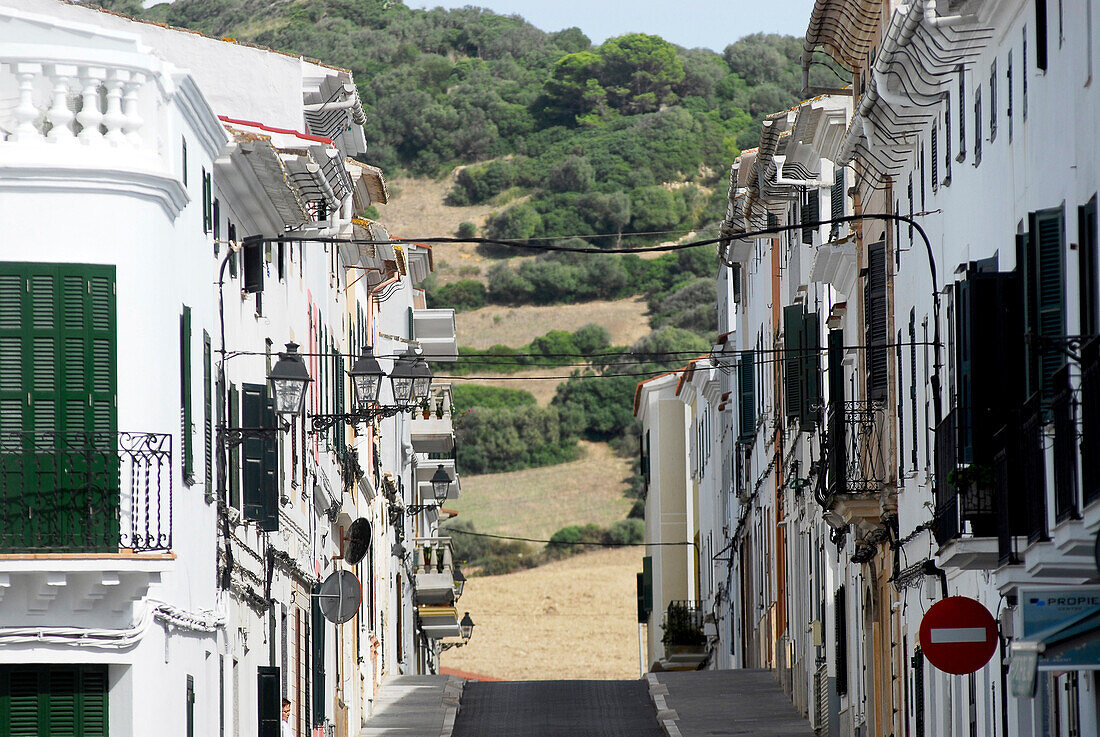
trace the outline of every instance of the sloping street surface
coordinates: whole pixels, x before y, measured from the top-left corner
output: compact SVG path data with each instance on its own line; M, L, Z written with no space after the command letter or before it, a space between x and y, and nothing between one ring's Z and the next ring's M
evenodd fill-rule
M461 707L452 737L666 737L657 722L655 708L647 691L648 685L644 680L629 681L555 681L466 683Z
M814 733L807 720L801 717L777 683L771 670L735 670L655 673L647 676L648 685L667 731L672 737L683 737L813 737Z
M438 737L442 734L446 734L454 717L462 690L463 679L449 676L409 676L393 676L383 684L376 695L367 727L360 732L360 737Z

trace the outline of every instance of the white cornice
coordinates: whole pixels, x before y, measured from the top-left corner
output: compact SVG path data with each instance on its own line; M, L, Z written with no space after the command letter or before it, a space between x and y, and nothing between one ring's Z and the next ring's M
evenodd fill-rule
M30 191L42 191L87 194L110 194L128 196L157 202L171 219L175 219L189 202L190 196L180 182L172 176L145 171L128 170L119 168L87 167L67 165L63 167L10 164L0 163L0 191L7 192Z
M178 94L174 96L174 100L208 156L212 159L217 158L225 149L230 139L229 135L190 74L176 71L172 75Z

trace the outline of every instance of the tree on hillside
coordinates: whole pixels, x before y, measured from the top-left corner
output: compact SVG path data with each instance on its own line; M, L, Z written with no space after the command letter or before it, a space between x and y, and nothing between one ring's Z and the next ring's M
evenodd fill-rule
M578 118L604 106L606 102L606 92L597 78L602 60L597 53L585 50L565 55L552 65L549 77L543 85L542 93L534 103L535 113L551 124L575 125Z
M610 103L622 112L630 114L655 111L665 104L673 103L677 98L673 88L685 78L684 66L673 45L659 37L641 33L633 33L610 39L598 48L602 61L599 78L608 92Z

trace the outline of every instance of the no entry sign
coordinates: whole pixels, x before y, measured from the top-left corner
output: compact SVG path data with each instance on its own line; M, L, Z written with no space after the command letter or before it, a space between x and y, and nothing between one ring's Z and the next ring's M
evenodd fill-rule
M944 599L933 605L925 614L921 622L919 633L920 644L924 655L932 665L944 672L959 675L973 673L985 665L996 651L998 638L996 622L988 610L979 602L971 598L955 596Z

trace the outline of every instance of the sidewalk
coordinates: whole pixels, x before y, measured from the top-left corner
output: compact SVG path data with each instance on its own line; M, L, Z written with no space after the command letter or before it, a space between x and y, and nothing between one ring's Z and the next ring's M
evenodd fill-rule
M450 737L464 684L463 679L450 676L397 676L385 681L374 700L372 716L368 719L368 726L360 730L359 737Z
M736 670L650 673L646 677L651 695L658 710L658 718L668 737L815 737L808 721L802 718L776 682L771 670Z

